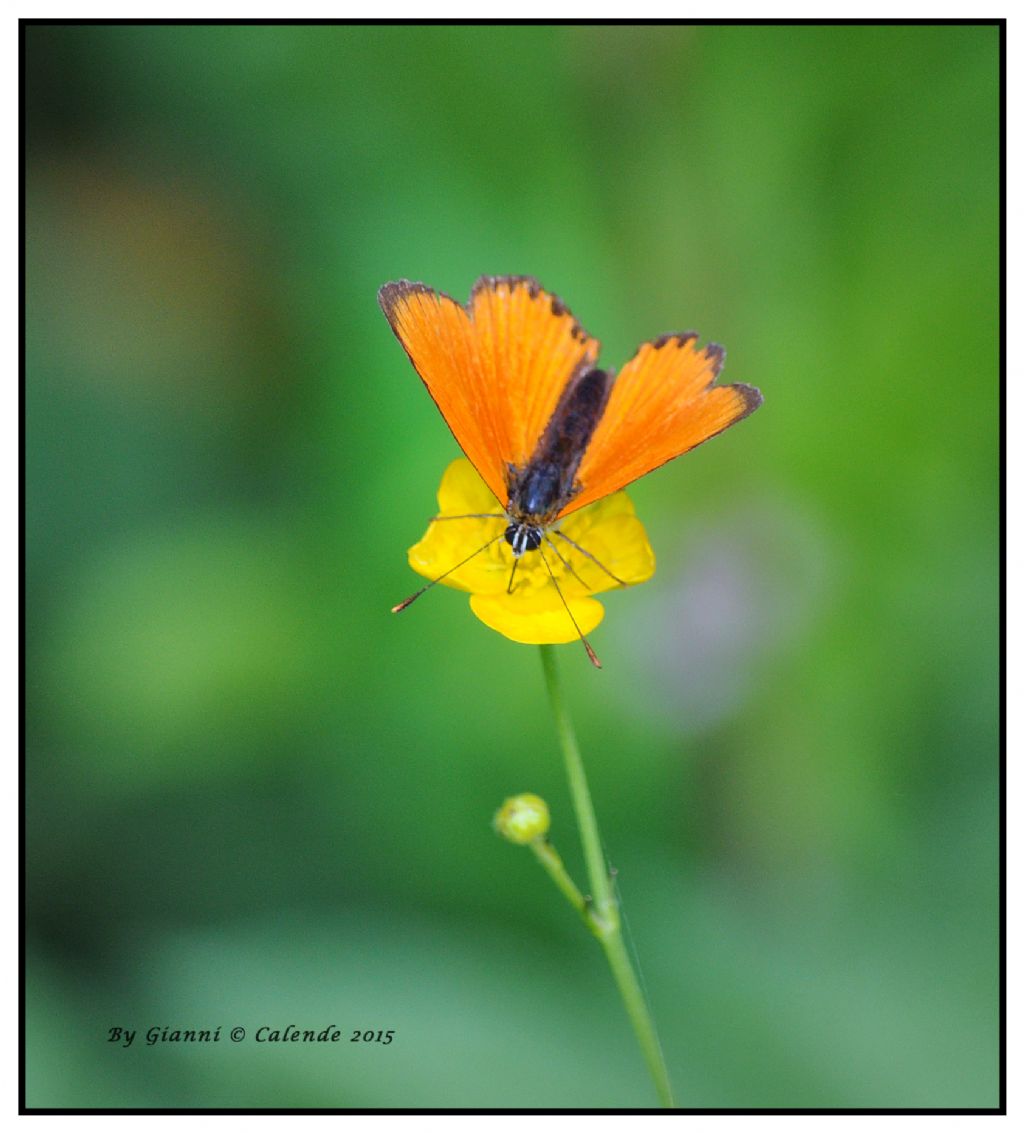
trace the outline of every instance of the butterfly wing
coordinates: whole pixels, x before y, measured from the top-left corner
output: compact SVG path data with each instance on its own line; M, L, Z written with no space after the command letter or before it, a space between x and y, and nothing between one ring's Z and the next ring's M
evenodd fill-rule
M585 333L562 302L529 277L506 276L479 278L465 307L422 284L403 281L384 285L378 296L383 312L464 452L495 496L507 504L507 464L525 465L565 386L578 365L596 363L600 343Z
M745 384L714 386L724 360L724 350L713 344L698 350L696 333L665 336L642 345L614 381L605 412L596 429L576 476L582 488L562 514L570 513L625 486L659 466L706 441L754 411L762 402L761 392Z

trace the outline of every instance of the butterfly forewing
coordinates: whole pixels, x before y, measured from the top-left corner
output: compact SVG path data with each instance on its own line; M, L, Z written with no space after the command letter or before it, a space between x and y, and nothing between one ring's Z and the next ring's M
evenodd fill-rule
M508 503L507 467L526 464L570 377L581 363L595 363L600 345L583 331L564 305L530 277L481 277L474 287L467 308L421 284L402 281L385 285L378 296L382 309L465 454L500 501Z
M481 277L474 286L468 303L481 354L493 362L489 372L496 387L495 401L502 410L507 424L508 444L505 454L508 462L520 467L529 460L571 377L584 364L596 365L600 344L582 329L562 302L529 277Z
M467 310L447 295L431 290L422 284L401 281L381 287L378 298L385 315L459 444L486 484L499 499L505 500L504 465L500 449L507 441L493 406L493 388L488 385L489 371L480 360L476 337Z

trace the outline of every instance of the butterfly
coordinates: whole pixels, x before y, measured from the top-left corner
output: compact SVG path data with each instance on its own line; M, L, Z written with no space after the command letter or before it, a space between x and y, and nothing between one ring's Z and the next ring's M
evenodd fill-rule
M524 555L539 550L550 528L571 513L613 493L748 416L763 402L760 392L748 384L715 385L724 363L724 349L714 343L699 348L696 332L667 334L642 344L618 374L597 365L600 343L584 331L563 302L529 276L483 276L475 283L466 306L422 283L403 280L384 284L377 297L384 314L467 458L499 501L507 524L504 533L515 563Z

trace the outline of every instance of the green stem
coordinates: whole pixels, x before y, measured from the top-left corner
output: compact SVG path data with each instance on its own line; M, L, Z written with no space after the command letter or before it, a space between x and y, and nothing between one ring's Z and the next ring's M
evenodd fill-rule
M575 733L566 706L556 666L554 646L540 645L542 662L579 828L593 897L588 923L601 943L662 1105L667 1108L674 1107L668 1072L648 1007L629 958L622 936L618 905L611 879L606 869L597 822Z

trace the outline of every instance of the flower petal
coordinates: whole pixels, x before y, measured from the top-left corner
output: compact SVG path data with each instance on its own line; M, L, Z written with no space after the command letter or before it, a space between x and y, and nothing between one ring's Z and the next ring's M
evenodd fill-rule
M562 600L567 603L582 633L587 634L603 620L603 606L592 595L647 580L655 570L654 555L629 498L622 491L573 513L549 528L539 549L527 552L516 561L503 535L509 522L502 507L468 460L459 458L447 466L438 491L439 512L423 536L408 552L410 566L424 577L470 593L472 610L485 624L513 640L530 644L571 642L579 636Z
M551 534L552 541L571 562L573 570L592 592L601 592L618 586L617 578L629 586L649 580L655 570L655 558L642 523L636 517L632 502L621 490L612 496L571 515L555 526ZM566 538L558 536L560 530ZM568 540L577 545L573 548Z
M443 578L444 585L470 592L499 593L506 589L510 567L502 556L497 543L485 550L481 550L503 533L507 523L500 505L468 460L460 458L453 461L445 471L438 492L439 517L466 517L433 520L421 540L409 549L408 561L414 571L433 581L467 558L466 563ZM475 518L487 514L499 515L497 519Z
M503 513L503 507L481 478L471 463L466 458L457 458L451 462L444 472L437 494L439 515L456 515L478 513Z
M569 599L568 605L579 628L579 632L556 595L557 606L535 603L529 604L519 599L517 593L511 595L471 595L470 604L472 611L484 624L514 641L525 644L560 644L578 640L579 633L588 634L603 620L604 609L601 603L591 598Z

